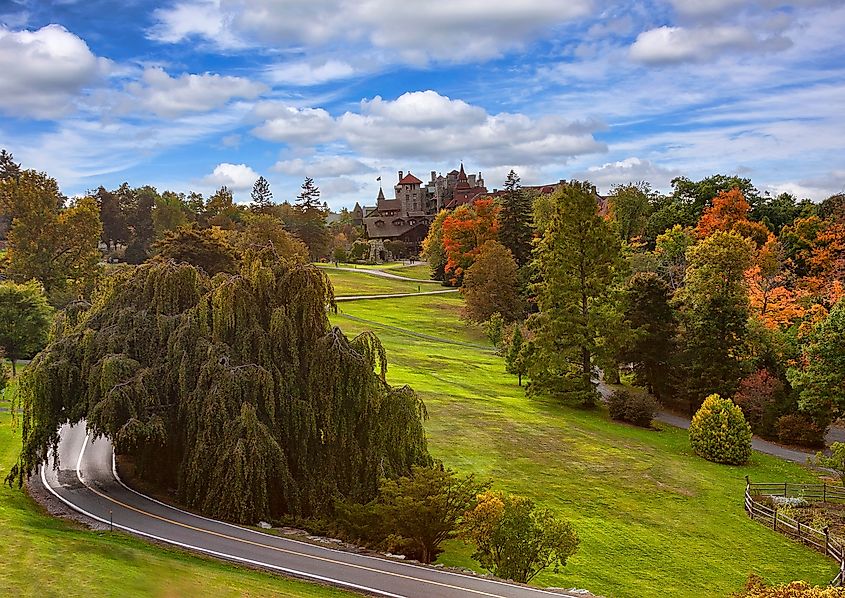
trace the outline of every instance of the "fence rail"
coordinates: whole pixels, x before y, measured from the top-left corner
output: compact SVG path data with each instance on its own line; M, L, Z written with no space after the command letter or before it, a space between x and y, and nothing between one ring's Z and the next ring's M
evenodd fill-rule
M840 486L831 486L825 484L753 483L746 476L745 509L751 519L756 520L789 537L810 547L835 560L839 565L839 572L831 582L831 586L842 586L845 581L845 546L842 541L831 536L828 527L818 529L787 516L775 509L757 501L754 497L777 497L798 498L828 502L845 503L845 490Z

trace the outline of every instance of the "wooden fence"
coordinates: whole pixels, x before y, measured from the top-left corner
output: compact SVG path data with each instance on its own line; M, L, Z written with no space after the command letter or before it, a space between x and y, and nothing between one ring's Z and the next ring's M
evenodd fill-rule
M818 529L778 512L777 507L773 508L756 501L756 497L776 497L801 498L810 501L845 503L845 487L825 484L753 483L746 476L745 509L751 518L760 522L834 559L839 565L839 572L830 584L834 586L842 586L845 581L845 546L840 539L831 536L828 527Z

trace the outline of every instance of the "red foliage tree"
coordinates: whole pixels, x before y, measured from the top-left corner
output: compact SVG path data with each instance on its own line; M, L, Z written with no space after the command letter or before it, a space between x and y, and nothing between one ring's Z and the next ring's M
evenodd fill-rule
M465 272L474 262L477 255L485 242L497 239L499 227L498 216L499 208L492 199L480 199L471 204L467 204L460 206L444 219L442 227L443 235L443 244L446 252L447 260L445 270L446 276L453 284L457 285L461 283Z

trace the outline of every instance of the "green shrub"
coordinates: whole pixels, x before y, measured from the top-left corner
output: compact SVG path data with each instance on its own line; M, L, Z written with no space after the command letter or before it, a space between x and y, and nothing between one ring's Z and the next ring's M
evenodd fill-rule
M607 401L610 417L615 420L625 421L641 427L650 427L653 419L658 409L658 404L655 398L645 393L632 393L622 390L614 392Z
M693 418L689 430L690 444L695 453L704 458L718 463L735 464L744 464L749 460L751 453L751 445L752 431L745 419L741 409L729 399L722 399L718 394L712 394L706 398L701 407Z

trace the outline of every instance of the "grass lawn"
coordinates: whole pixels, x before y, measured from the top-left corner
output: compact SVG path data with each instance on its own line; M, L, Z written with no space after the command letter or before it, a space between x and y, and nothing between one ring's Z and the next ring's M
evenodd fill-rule
M328 269L326 271L334 287L336 296L414 293L424 291L439 290L438 286L423 283L419 283L387 278L369 274L337 269Z
M353 302L341 305L343 313L331 319L351 335L366 329L375 330L388 350L388 379L394 384L411 384L425 400L430 418L427 424L431 452L448 466L493 480L496 488L528 496L573 521L581 537L580 550L560 574L544 573L535 582L545 586L582 587L609 597L725 596L739 589L751 571L774 583L801 578L817 584L827 584L837 572L834 562L746 518L742 502L745 474L758 481L812 481L815 475L803 467L754 452L750 465L739 467L717 465L696 457L690 450L686 432L666 425L659 431L643 430L609 421L604 411L585 412L544 400L527 398L513 376L504 373L502 359L489 351L406 335L396 327L454 341L485 343L482 333L459 321L460 297L448 296ZM439 562L473 567L470 548L459 541L451 541ZM343 318L343 314L390 324L389 329Z
M398 275L421 280L430 280L431 276L431 270L427 264L416 263L410 266L405 262L399 261L397 262L389 262L381 264L362 264L338 263L337 267L353 270L361 269L380 270L392 273ZM315 265L322 266L330 266L334 267L334 263L319 262Z
M111 596L117 598L141 596L160 597L207 596L352 597L351 593L288 579L194 556L180 551L157 547L123 533L94 532L48 515L22 490L2 485L0 494L0 596L66 597L83 596ZM0 410L0 480L5 476L20 450L20 434L11 425L9 412ZM0 407L8 409L9 401L0 401Z

